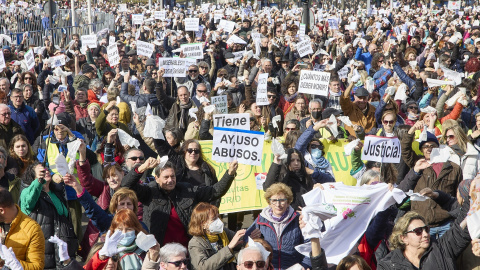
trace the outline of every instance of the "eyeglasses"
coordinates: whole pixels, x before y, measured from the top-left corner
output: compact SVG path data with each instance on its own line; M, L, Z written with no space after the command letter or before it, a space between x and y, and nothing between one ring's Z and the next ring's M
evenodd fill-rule
M18 55L18 59L24 59L24 56L22 55Z
M12 99L19 99L23 98L23 96L11 96Z
M393 125L395 122L395 120L383 120L383 123L386 124Z
M446 140L450 139L448 140L453 140L455 137L455 135L446 135L445 138Z
M249 269L253 268L253 265L256 264L256 267L259 268L264 268L266 263L264 262L266 261L255 261L257 262L251 261L245 261L243 264L245 268Z
M421 147L423 148L421 149L430 149L437 148L437 146L435 145L425 145Z
M430 228L428 226L424 226L422 227L418 227L404 233L405 234L407 234L413 232L418 236L421 236L424 230L428 235L430 231Z
M267 95L268 99L274 99L277 97L274 95Z
M189 264L190 260L188 259L183 259L185 260L181 260L172 262L167 262L172 264L176 267L180 267L182 264L187 265Z
M191 154L193 153L196 154L200 154L200 150L198 149L189 148L188 147L187 152Z
M315 149L320 148L320 145L318 144L312 144L310 145L311 149Z
M297 130L297 128L290 128L286 127L285 130L288 131Z
M206 90L198 90L197 88L196 92L201 93L205 93L208 91Z
M416 106L409 106L408 109L417 110L418 110L418 107Z
M209 67L203 66L199 66L199 68L203 69L207 69Z
M139 157L129 157L128 159L132 160L133 161L137 161L138 158L140 161L146 160L144 159L146 158L141 156Z
M0 159L6 159L5 155L0 155Z
M283 203L287 202L287 199L285 198L283 199L269 199L270 203L274 204L277 203L283 204Z
M194 73L198 72L198 70L189 70L189 73Z

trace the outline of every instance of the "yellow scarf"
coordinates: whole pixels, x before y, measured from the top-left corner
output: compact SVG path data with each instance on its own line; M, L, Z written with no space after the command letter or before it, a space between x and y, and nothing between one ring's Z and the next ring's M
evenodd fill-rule
M219 238L221 239L223 247L224 247L228 246L229 242L229 240L225 231L224 231L220 234L212 234L214 235L207 233L206 236L210 243L214 243L218 242ZM232 258L232 259L227 262L230 263L234 261L235 257Z

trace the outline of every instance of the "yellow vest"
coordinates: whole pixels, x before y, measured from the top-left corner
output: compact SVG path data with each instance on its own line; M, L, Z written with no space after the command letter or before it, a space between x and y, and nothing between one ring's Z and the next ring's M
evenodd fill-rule
M50 170L54 172L54 174L57 174L58 172L57 168L55 163L57 156L61 154L59 150L57 145L49 142L52 139L47 138L45 142L47 146L48 143L47 155L47 159ZM76 167L75 165L73 174L76 176L77 182L78 180ZM71 158L67 156L66 156L67 165L69 162L70 164ZM79 158L79 154L77 152L76 157L77 160Z

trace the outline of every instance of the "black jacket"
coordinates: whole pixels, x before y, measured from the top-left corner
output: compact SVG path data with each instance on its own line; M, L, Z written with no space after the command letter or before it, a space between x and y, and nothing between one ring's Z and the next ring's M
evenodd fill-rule
M126 187L135 191L139 201L144 204L144 214L143 218L145 223L150 229L150 233L154 235L156 239L159 243L163 243L171 210L171 204L173 204L178 215L184 227L185 231L188 231L188 227L193 209L200 202L211 202L220 199L228 190L235 177L230 175L226 172L220 181L212 186L193 186L187 183L182 183L179 178L174 189L168 193L164 190L160 188L156 182L152 182L147 185L140 184L139 181L143 174L134 169L129 172L122 180L122 187Z
M90 117L87 116L87 117L79 119L76 124L76 128L78 132L82 134L84 138L87 145L92 146L93 141L94 142L95 138L97 135L95 124L91 121Z

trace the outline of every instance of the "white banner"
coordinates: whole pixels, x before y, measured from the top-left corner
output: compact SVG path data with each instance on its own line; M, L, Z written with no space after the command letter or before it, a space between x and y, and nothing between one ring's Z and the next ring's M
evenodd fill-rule
M4 50L0 51L0 72L4 70L3 69L7 68L6 67L6 65L4 57L3 51Z
M108 46L107 49L108 60L111 67L113 67L119 64L120 62L120 58L117 46L115 44Z
M460 10L461 6L461 1L448 1L448 6L447 8L451 10Z
M268 73L263 73L258 76L257 92L256 97L256 103L258 106L265 105L269 105L267 94L267 87Z
M305 70L300 70L300 78L298 90L301 94L302 93L317 95L328 96L328 91L330 79L330 73L326 72L315 71Z
M227 96L225 95L221 95L219 96L215 96L211 97L211 104L216 106L217 113L222 114L228 114L228 109Z
M306 39L302 41L297 43L296 46L297 52L299 53L300 57L303 57L309 54L313 54L313 50L311 46L311 42L310 39Z
M195 32L199 30L199 18L185 18L185 31L195 31Z
M396 137L386 137L374 136L370 135L365 137L363 150L362 151L362 160L373 161L384 163L399 163L401 158L401 149L400 140Z
M213 123L214 127L233 128L235 129L250 130L250 114L248 113L236 113L232 114L214 114L213 117Z
M144 15L142 14L132 14L132 25L139 25L143 24L144 20Z
M203 59L203 44L201 43L191 43L189 44L182 44L181 47L182 51L183 49L183 53L187 58L202 59Z
M164 68L165 72L164 77L185 77L187 68L185 64L185 60L181 58L159 58L159 67Z
M63 54L62 54L52 57L49 58L50 65L52 69L58 67L64 66L65 64L65 55Z
M264 140L264 132L225 128L220 128L214 127L212 154L212 160L219 162L231 162L236 160L241 164L260 166L262 156Z
M136 44L137 48L137 54L140 55L145 56L150 58L152 55L154 51L155 45L150 43L137 40Z
M35 66L35 60L34 56L33 49L31 49L27 51L24 56L24 59L26 63L27 67L28 70L32 70Z
M154 14L154 18L158 20L164 20L166 17L166 11L155 11Z
M224 29L225 32L232 33L233 31L235 26L235 22L229 21L222 19L221 18L218 28Z
M87 45L89 49L90 48L97 48L97 35L93 34L94 35L82 35L81 38L82 47L86 48Z

